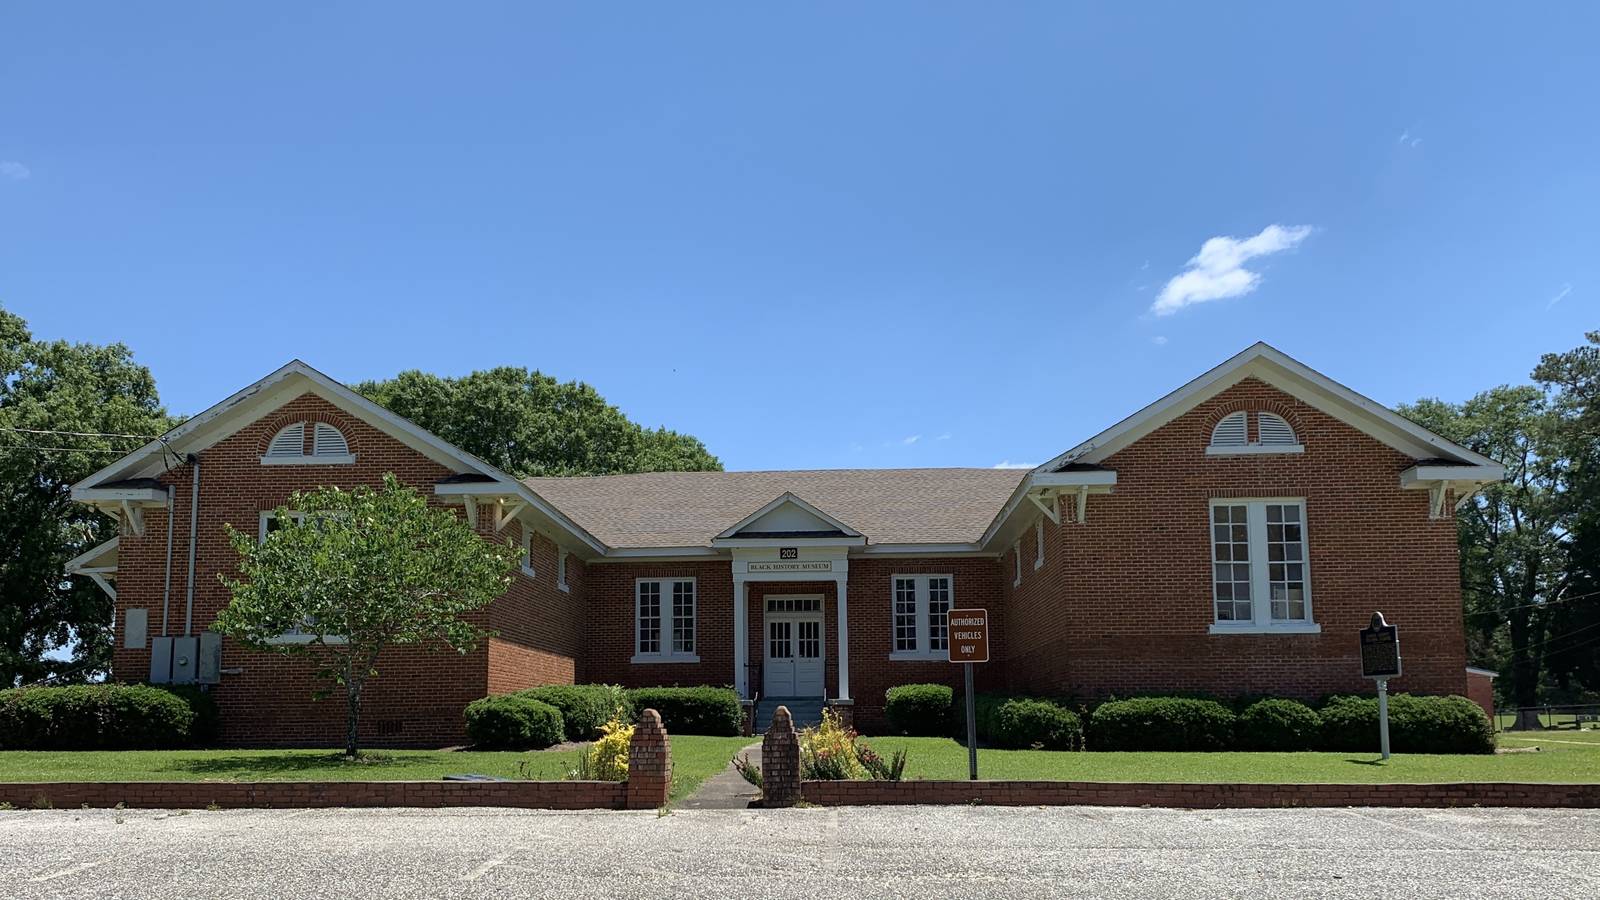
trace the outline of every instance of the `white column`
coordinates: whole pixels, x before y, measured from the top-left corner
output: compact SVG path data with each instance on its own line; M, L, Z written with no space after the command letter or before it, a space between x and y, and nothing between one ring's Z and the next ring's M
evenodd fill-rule
M750 695L748 680L747 598L746 593L746 582L742 576L734 575L733 603L734 677L735 691L741 699L748 699Z
M837 611L838 658L837 664L838 678L838 700L850 700L849 675L849 660L847 596L847 575L835 576L837 599L836 605Z

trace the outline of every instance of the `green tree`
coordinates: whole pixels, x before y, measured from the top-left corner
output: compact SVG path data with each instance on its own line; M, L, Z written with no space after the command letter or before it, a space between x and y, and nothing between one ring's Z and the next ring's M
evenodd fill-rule
M70 486L175 424L159 402L153 377L122 344L99 345L34 340L23 319L0 308L0 687L52 678L80 681L107 670L110 656L113 604L88 578L66 578L63 565L74 556L117 534L113 520L70 499Z
M419 645L468 653L488 633L463 618L493 601L509 584L521 550L483 540L451 511L430 507L424 497L388 474L381 489L362 486L349 491L329 487L297 493L273 515L274 527L263 542L253 533L229 528L229 541L241 557L239 578L221 576L233 597L217 618L215 629L257 649L311 659L317 667L315 677L329 685L317 693L319 700L342 686L346 701L346 754L358 754L357 732L363 688L377 673L378 657L386 648ZM292 634L302 639L285 643L283 636Z
M1563 418L1552 409L1544 391L1534 386L1500 386L1458 405L1430 398L1400 410L1424 426L1506 466L1506 480L1486 487L1465 504L1457 516L1465 619L1471 632L1474 656L1500 662L1507 694L1519 708L1538 704L1552 608L1567 595L1570 579L1567 569L1570 514L1563 497L1571 469L1561 441Z
M1533 375L1552 396L1552 405L1564 425L1556 435L1571 466L1569 486L1562 499L1569 518L1569 552L1567 556L1567 601L1552 608L1548 655L1550 674L1562 688L1578 687L1600 692L1600 331L1587 333L1586 344L1561 354L1545 354Z
M537 371L514 367L498 367L454 379L413 370L384 381L365 382L354 386L359 393L488 462L517 476L588 475L661 471L720 471L721 464L698 439L663 428L647 429L631 421L590 386L580 382L560 382Z

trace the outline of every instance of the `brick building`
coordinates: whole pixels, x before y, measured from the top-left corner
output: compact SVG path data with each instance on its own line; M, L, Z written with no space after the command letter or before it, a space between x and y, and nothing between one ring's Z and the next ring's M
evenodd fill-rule
M745 697L848 706L864 730L880 724L885 689L917 680L959 683L960 669L944 661L948 608L986 606L992 622L992 661L980 668L980 686L1084 697L1162 690L1300 696L1371 689L1359 676L1355 634L1377 607L1403 629L1407 671L1394 690L1462 694L1468 691L1452 504L1503 474L1491 461L1430 432L1260 343L1034 470L951 469L696 473L516 479L372 403L296 360L74 487L74 497L119 517L121 534L72 564L116 595L116 679L209 684L223 710L223 739L229 743L334 744L342 737L342 705L314 702L307 664L247 649L206 630L229 598L218 577L237 566L224 526L267 534L272 511L296 489L378 483L387 471L459 514L486 540L509 541L529 551L512 587L479 615L495 636L469 656L412 648L389 653L364 701L364 739L374 744L441 745L462 740L461 707L481 695L564 681L732 686ZM282 641L316 641L315 634L289 633Z

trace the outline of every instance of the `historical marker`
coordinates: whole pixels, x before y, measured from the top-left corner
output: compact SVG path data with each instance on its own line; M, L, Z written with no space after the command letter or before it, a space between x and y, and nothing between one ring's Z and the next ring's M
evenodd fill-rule
M1360 630L1361 660L1363 675L1376 681L1379 708L1380 748L1382 759L1387 760L1391 757L1390 748L1387 685L1389 678L1399 676L1402 670L1397 627L1387 623L1381 612L1374 611L1368 627Z

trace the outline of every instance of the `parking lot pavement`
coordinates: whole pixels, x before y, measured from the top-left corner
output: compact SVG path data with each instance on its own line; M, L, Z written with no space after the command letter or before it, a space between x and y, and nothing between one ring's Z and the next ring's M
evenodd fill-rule
M231 898L634 897L1001 896L1212 897L1600 897L1600 814L1594 811L1337 809L1202 811L1112 808L907 807L752 811L684 810L670 814L491 810L258 810L177 812L88 810L0 811L0 896L11 898Z

